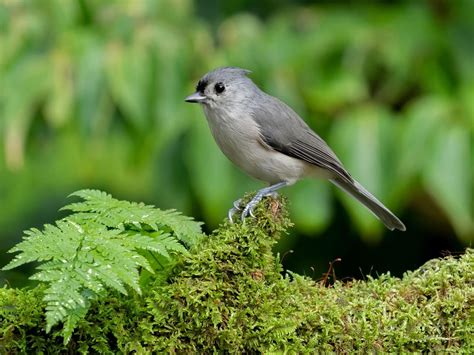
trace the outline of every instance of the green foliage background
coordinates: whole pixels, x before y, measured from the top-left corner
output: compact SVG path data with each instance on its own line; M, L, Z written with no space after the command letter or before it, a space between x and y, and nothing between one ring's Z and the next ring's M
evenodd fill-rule
M424 235L438 234L463 246L473 242L473 155L472 128L474 124L474 1L452 1L332 2L265 2L231 1L149 0L123 1L3 0L0 4L0 264L6 264L5 251L20 238L20 230L57 219L57 210L68 193L83 187L104 189L119 197L149 202L163 208L175 208L204 221L210 229L221 220L234 199L263 185L243 175L226 160L213 141L200 108L183 102L203 73L223 64L240 66L253 70L252 78L267 91L289 103L330 144L354 176L407 222L408 233L397 241L424 250ZM348 234L372 243L382 243L385 229L371 214L324 182L305 181L284 190L291 203L292 218L295 223L293 247L306 236L340 234L340 246ZM311 264L327 264L327 260L313 253ZM332 251L338 256L348 249Z

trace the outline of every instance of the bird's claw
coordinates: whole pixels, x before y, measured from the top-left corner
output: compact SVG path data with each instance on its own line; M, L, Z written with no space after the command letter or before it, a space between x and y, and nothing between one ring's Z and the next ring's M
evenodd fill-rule
M240 209L240 204L242 200L243 199L239 199L235 201L234 200L233 205L236 210L240 210L241 208Z
M262 199L265 196L261 194L256 194L245 207L241 215L241 219L243 222L245 218L249 216L256 218L253 212L255 208Z
M247 204L243 209L241 215L241 221L243 222L246 217L250 216L255 218L254 211L255 208L262 199L267 196L272 196L270 197L275 198L279 195L275 190L282 187L286 186L288 184L285 182L281 182L271 186L267 188L261 189ZM234 223L233 218L234 214L241 210L241 199L237 199L233 204L233 208L228 211L228 218L231 223Z
M240 203L241 203L241 199L239 199L233 202L233 206L228 212L228 218L231 223L234 223L233 218L232 218L234 214L241 210Z
M241 219L243 222L246 217L250 216L255 218L253 211L257 204L260 202L264 195L261 195L257 194L244 208L241 215ZM231 223L234 223L233 217L237 212L242 210L241 206L240 208L241 199L237 199L233 204L233 206L228 212L228 218Z

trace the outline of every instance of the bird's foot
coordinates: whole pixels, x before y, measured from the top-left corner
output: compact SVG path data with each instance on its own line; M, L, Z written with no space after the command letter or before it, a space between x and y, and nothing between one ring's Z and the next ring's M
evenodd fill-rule
M233 202L233 206L228 212L228 218L231 223L233 223L233 215L239 211L241 210L240 204L242 199L239 199Z
M253 211L258 204L262 199L264 196L263 194L257 193L250 201L245 207L242 212L241 216L241 220L244 221L245 218L249 216L255 217L253 213Z
M262 199L263 197L270 196L276 198L278 194L276 190L283 187L287 185L287 182L283 181L278 183L262 189L257 192L255 196L251 199L243 209L241 215L241 219L243 222L245 218L249 216L256 217L253 213L255 208ZM233 204L233 208L230 209L228 213L228 217L231 223L233 223L233 218L234 214L241 210L240 202L241 204L241 199L237 199Z
M228 212L228 218L231 223L234 223L233 217L237 212L241 211L242 211L241 220L243 221L246 217L250 216L255 217L253 213L254 208L255 208L262 199L264 196L268 196L263 194L257 193L247 204L243 209L243 212L241 206L240 206L242 199L237 199L239 200L234 201L233 206ZM273 194L269 194L267 195L272 195L273 197Z
M268 193L263 196L266 197L272 197L273 199L277 199L279 195L277 191L273 191L273 192Z
M253 213L254 209L263 198L269 196L273 198L277 198L279 194L275 191L270 191L272 192L258 192L250 201L245 207L242 212L241 217L242 222L247 216L256 217Z

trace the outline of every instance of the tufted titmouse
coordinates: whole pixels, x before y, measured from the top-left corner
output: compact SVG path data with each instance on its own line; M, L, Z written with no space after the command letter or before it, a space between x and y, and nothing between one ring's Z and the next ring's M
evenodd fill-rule
M270 186L259 190L250 202L244 207L241 215L242 219L252 214L253 209L263 197L274 194L278 189L291 184L305 177L313 177L326 178L361 202L391 230L405 230L404 224L388 209L354 179L346 170L335 154L323 140L288 106L280 100L261 91L247 76L251 71L234 67L223 67L209 72L198 82L195 93L185 98L186 102L202 104L207 120L215 140L220 148L229 159L252 177L267 182ZM240 199L229 212L229 220L240 208Z

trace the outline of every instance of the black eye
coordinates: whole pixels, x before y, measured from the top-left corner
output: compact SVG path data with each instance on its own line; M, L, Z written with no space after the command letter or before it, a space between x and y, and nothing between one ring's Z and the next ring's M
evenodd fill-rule
M223 84L224 83L219 82L217 84L216 82L214 89L215 87L215 92L218 94L222 93L223 91L224 93L225 87Z

